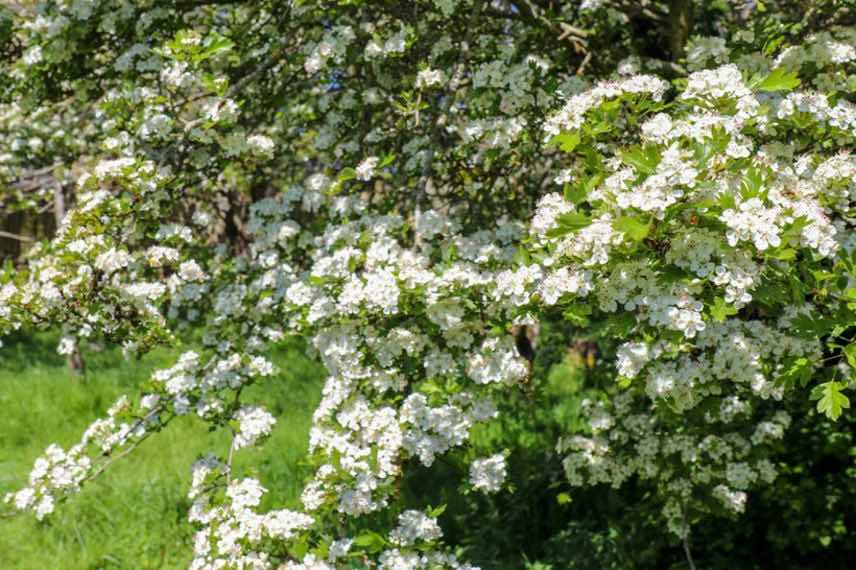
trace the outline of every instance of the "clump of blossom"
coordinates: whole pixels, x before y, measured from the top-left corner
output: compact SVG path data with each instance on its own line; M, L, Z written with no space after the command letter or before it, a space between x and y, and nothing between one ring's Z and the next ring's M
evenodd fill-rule
M239 449L245 447L254 445L260 440L270 434L276 420L273 416L261 407L253 406L248 406L240 409L236 412L234 417L239 425L233 444L234 449Z
M505 457L501 454L497 454L489 457L477 459L472 462L470 466L470 483L477 489L486 493L496 493L501 489L507 474Z
M442 536L442 532L435 518L430 517L421 511L413 510L408 510L399 515L398 526L391 531L390 536L390 542L399 546L410 546L420 542L429 542L437 540Z

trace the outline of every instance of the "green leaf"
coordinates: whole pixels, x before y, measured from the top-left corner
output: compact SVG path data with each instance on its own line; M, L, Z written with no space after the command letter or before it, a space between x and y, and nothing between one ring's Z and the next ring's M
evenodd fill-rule
M552 229L547 232L547 237L558 237L572 233L591 224L593 220L584 214L577 212L571 212L557 216L557 220L558 227Z
M568 212L557 217L557 221L560 226L574 230L579 230L591 224L593 220L585 214L578 212Z
M763 48L763 53L768 56L773 56L777 52L779 48L786 40L785 36L777 36L768 40L765 44Z
M567 153L571 153L579 144L581 140L579 133L561 133L552 138L549 143L552 146L558 146L560 150Z
M752 295L754 300L767 307L772 308L778 307L790 301L790 292L788 287L779 280L772 279L762 283L754 288Z
M583 202L587 195L586 189L583 185L575 184L565 184L563 188L563 192L565 200L574 204L577 205Z
M780 236L783 246L799 238L803 229L808 226L810 222L806 216L799 216L794 219L794 221L786 227Z
M801 84L800 80L795 72L788 72L782 67L777 67L765 78L761 82L758 86L759 90L768 92L783 91L789 91Z
M295 558L302 559L308 550L309 546L305 539L302 539L288 548L289 553Z
M843 348L843 352L849 365L854 368L856 368L856 341Z
M840 382L830 381L816 386L812 391L811 396L811 400L818 400L817 406L817 410L825 415L834 421L839 418L843 410L850 407L850 403L848 397L841 393L843 386Z
M710 308L710 314L717 322L723 322L728 317L738 313L737 309L729 305L721 297L717 297L714 299L714 303Z
M695 274L689 272L673 265L668 265L661 267L658 271L659 280L666 284L672 284L684 281L692 280L696 278Z
M633 216L623 216L616 219L612 224L614 229L625 234L625 236L634 241L640 242L648 235L651 228L650 222L645 222Z
M357 536L354 540L353 544L372 553L380 552L385 546L385 539L380 534L370 531Z
M725 192L720 196L718 204L719 208L723 211L736 208L736 199L731 193Z
M612 131L614 129L614 125L606 121L593 119L591 122L587 122L584 126L587 135L595 139L599 135Z
M590 145L583 145L578 152L582 154L584 158L584 162L587 170L595 175L602 174L604 169L603 162L603 158L597 149Z
M194 63L198 63L208 59L221 52L231 50L235 44L230 39L223 37L218 37L212 41L199 53L193 56Z
M340 173L338 179L340 181L344 181L351 180L356 178L356 169L349 167L345 167Z
M600 332L605 336L613 338L625 338L637 324L635 313L620 313L611 315L604 321Z
M704 167L712 157L724 153L730 140L730 136L724 128L720 127L716 127L711 131L711 135L703 140L694 142L694 155L697 161L701 163Z
M769 249L765 254L766 257L769 258L785 261L793 260L796 256L797 252L795 249L787 247L779 247L777 248Z
M516 263L521 266L527 266L531 264L531 257L527 249L523 247L519 247L515 252L513 258Z
M744 199L748 199L759 195L764 183L764 177L761 170L752 165L747 170L742 180L741 189L741 194Z
M638 172L647 175L653 173L660 161L661 157L659 149L654 146L642 147L636 146L620 153L620 159L627 165L632 167Z
M379 169L389 165L395 160L395 154L386 154L378 164L377 167Z
M565 320L579 327L587 327L590 321L588 317L592 314L592 310L591 305L584 303L568 305L563 312L563 316Z
M432 518L436 518L445 512L446 508L445 504L432 508L427 509L427 515Z
M800 314L791 321L791 331L799 337L812 340L820 338L828 334L836 324L835 319L829 318L822 315Z
M784 367L784 372L778 377L778 381L791 386L797 385L804 386L810 381L813 374L813 367L811 361L805 357L796 357L787 362Z

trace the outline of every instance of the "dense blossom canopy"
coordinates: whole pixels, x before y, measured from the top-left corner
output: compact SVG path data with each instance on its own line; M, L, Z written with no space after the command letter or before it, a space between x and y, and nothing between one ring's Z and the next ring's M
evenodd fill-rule
M756 3L480 1L160 1L54 0L0 10L0 74L0 180L7 212L38 209L62 195L71 205L53 237L30 247L23 262L7 268L0 285L0 332L35 326L62 326L61 353L99 337L138 355L191 329L203 331L203 344L152 376L142 393L120 399L67 450L53 445L36 461L26 486L6 498L10 505L43 518L111 462L186 414L232 431L233 444L193 464L190 521L197 527L192 568L334 569L348 559L379 568L474 568L444 544L438 509L402 503L401 478L454 452L468 459L468 489L489 494L503 491L509 460L502 450L470 447L472 428L495 421L508 394L538 388L525 333L552 322L570 323L613 350L601 364L612 388L582 405L589 425L555 442L570 486L643 480L656 493L669 531L684 539L699 515L743 512L749 491L778 477L769 452L793 421L783 402L811 398L833 420L848 406L856 355L851 327L856 326L856 157L851 153L856 137L856 31L847 27L848 7L803 14L786 2L760 12ZM283 418L242 401L242 388L272 376L269 348L292 335L304 336L328 373L308 441L314 475L302 491L302 510L260 510L263 484L232 469L232 453L262 443ZM783 20L805 16L795 34L782 36ZM693 35L685 20L700 21Z

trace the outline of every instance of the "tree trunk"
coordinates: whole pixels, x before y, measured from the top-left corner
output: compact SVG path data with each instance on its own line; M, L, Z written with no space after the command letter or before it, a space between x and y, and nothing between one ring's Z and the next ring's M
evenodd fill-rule
M73 376L82 375L84 374L86 369L85 362L81 353L79 347L75 346L73 352L67 356L67 364Z
M65 199L62 186L57 184L54 191L54 216L56 224L56 228L59 229L64 218L66 209L65 203Z
M692 7L692 0L670 0L669 7L669 12L667 22L668 28L666 31L668 37L670 53L672 61L676 61L685 56L684 48L687 40L692 31L693 26Z

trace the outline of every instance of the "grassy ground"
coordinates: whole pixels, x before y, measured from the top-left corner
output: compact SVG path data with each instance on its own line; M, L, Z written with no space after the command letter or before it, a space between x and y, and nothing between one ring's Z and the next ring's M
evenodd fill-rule
M143 443L135 453L114 465L96 481L60 508L49 522L40 523L26 516L0 521L0 569L18 569L185 568L189 560L192 531L186 520L189 465L199 455L210 451L222 453L229 447L224 433L209 433L201 422L184 417L163 432ZM55 354L56 338L49 334L8 342L0 350L0 487L0 496L24 483L33 461L52 441L66 447L76 442L88 423L103 414L116 397L134 390L156 368L170 365L178 350L158 350L137 362L125 362L117 350L85 354L88 369L85 377L71 377L63 358ZM279 419L269 444L259 451L243 451L236 459L237 470L252 463L276 504L295 504L307 472L299 464L306 447L309 423L324 372L304 358L298 346L272 355L281 372L265 384L265 403ZM246 396L253 401L253 389Z

